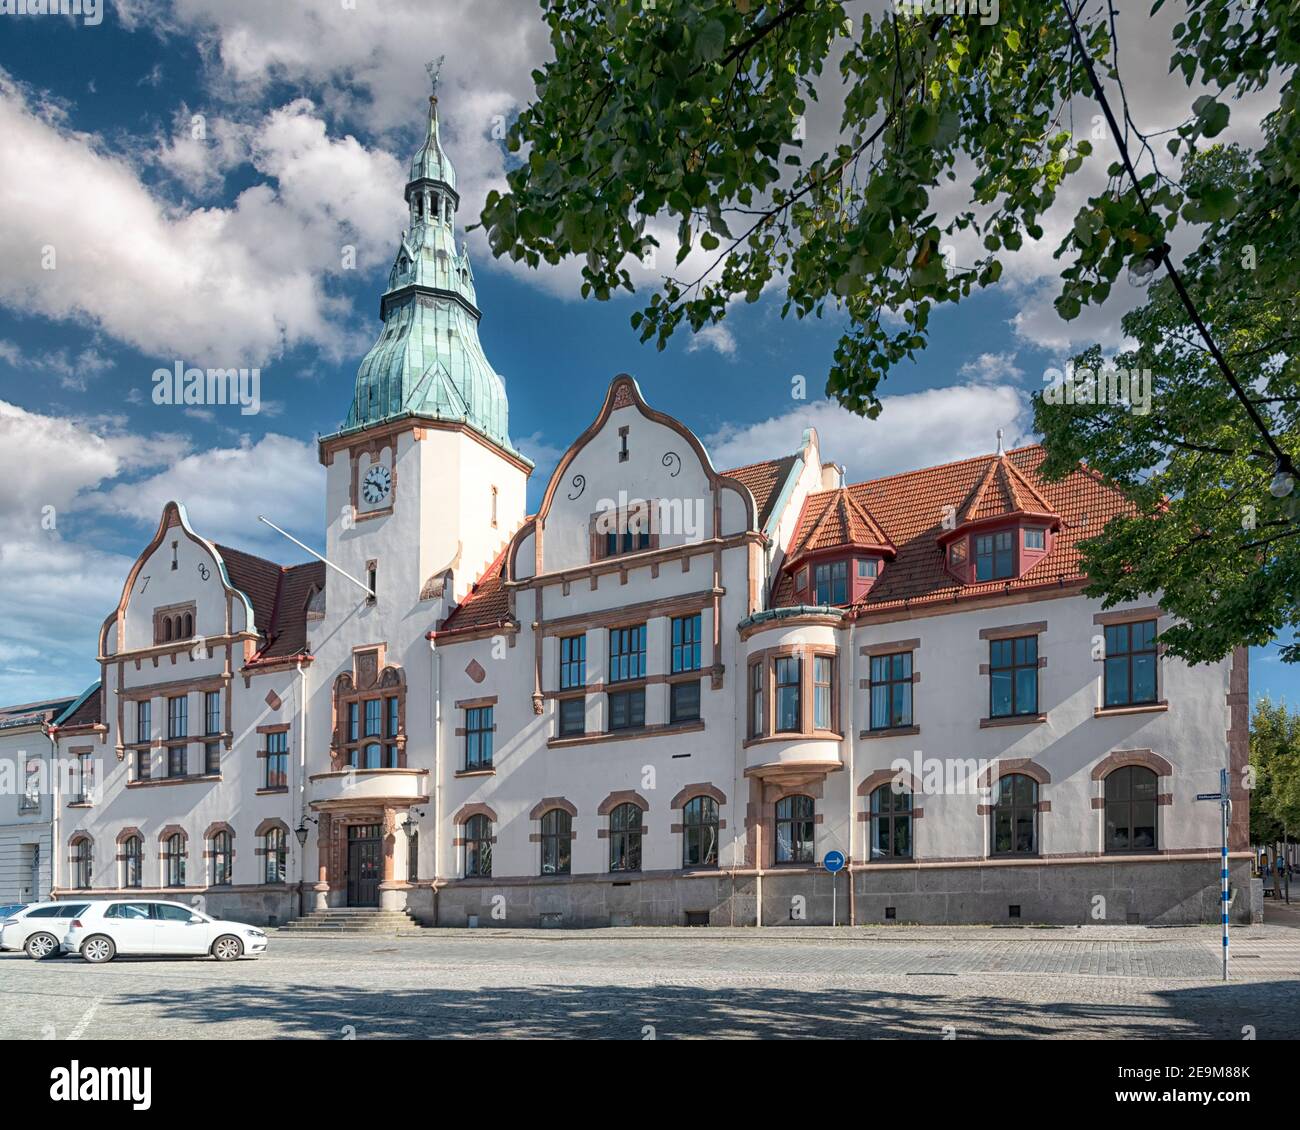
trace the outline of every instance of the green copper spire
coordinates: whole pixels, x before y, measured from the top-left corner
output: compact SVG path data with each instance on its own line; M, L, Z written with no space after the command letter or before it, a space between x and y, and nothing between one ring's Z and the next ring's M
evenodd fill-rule
M456 247L455 217L459 204L454 167L440 144L436 95L429 99L429 115L424 141L412 160L405 195L409 209L410 229L403 232L379 310L385 328L358 367L353 401L344 430L366 427L407 413L465 423L514 455L519 455L508 436L508 399L503 381L487 360L478 337L479 308L466 246Z

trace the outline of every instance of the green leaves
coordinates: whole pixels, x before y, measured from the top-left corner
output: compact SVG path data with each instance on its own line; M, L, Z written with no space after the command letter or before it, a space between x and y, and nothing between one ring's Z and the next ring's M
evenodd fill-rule
M553 59L533 76L537 95L509 130L507 191L489 194L481 216L494 254L535 265L581 256L583 291L600 301L641 284L651 293L631 324L640 340L664 348L678 329L716 323L736 299L754 301L777 282L785 288L783 317L841 313L846 326L826 366L826 391L852 412L879 414L881 381L928 346L931 313L1001 279L1005 255L1060 230L1058 315L1069 321L1128 287L1128 272L1164 243L1183 248L1179 224L1203 224L1199 246L1180 266L1221 346L1292 453L1300 452L1294 322L1300 276L1300 9L1281 3L1249 19L1237 0L1184 0L1185 16L1172 31L1170 72L1213 92L1187 101L1185 120L1155 153L1184 162L1180 182L1133 141L1131 151L1143 174L1142 200L1119 161L1103 169L1088 142L1066 136L1064 110L1095 103L1060 4L1005 8L997 24L939 16L864 15L855 29L842 0L547 0ZM1154 374L1155 407L1143 417L1108 404L1035 409L1053 468L1062 474L1083 458L1130 493L1138 513L1099 532L1086 551L1097 592L1116 598L1153 593L1190 627L1170 630L1166 645L1190 660L1217 658L1235 642L1262 639L1300 617L1297 517L1268 495L1258 441L1163 281L1151 279L1146 304L1123 320L1134 364ZM1267 87L1278 108L1265 117L1255 154L1222 145L1233 98ZM807 115L830 60L837 60L844 104L836 135L809 129ZM1109 70L1112 44L1104 8L1084 6L1080 34L1098 68ZM1057 197L1069 178L1089 169L1107 182L1067 215ZM650 221L678 233L677 246L660 248L656 267L642 266ZM1241 506L1254 505L1259 526L1243 531Z

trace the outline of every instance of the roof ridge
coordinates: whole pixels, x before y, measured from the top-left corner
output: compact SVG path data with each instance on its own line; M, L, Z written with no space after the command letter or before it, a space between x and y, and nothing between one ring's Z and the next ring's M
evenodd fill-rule
M989 457L991 462L981 479L968 495L959 512L958 519L959 524L963 524L969 521L979 510L990 483L995 477L1001 459L1005 459L1005 455L1001 457L995 456Z
M893 479L903 478L940 470L958 467L983 460L999 458L994 451L962 459L938 463L919 468L894 473L847 484L846 489L851 489L887 482ZM1041 443L1027 445L1004 452L1004 457L1045 449ZM827 493L825 490L812 493Z
M802 452L797 451L763 459L718 472L725 476L731 476L742 471L779 462L786 459L799 456Z

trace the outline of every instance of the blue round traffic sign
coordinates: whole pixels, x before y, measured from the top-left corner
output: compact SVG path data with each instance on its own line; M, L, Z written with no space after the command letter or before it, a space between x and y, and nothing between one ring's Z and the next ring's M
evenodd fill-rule
M831 850L824 857L823 864L826 870L833 874L843 869L845 865L845 857L843 853L836 850Z

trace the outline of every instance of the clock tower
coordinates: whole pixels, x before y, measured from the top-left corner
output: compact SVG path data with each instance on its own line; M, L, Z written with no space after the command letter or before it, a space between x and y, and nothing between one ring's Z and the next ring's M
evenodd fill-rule
M455 170L441 144L437 96L431 96L423 142L412 159L405 191L410 226L402 233L379 308L381 333L358 367L350 409L340 430L320 439L320 457L327 470L327 558L376 590L374 601L331 570L327 595L328 618L377 609L403 617L418 604L428 604L419 620L425 631L451 611L525 517L525 484L532 465L510 441L505 383L487 360L477 333L480 316L472 268L464 244L457 248L458 189Z

